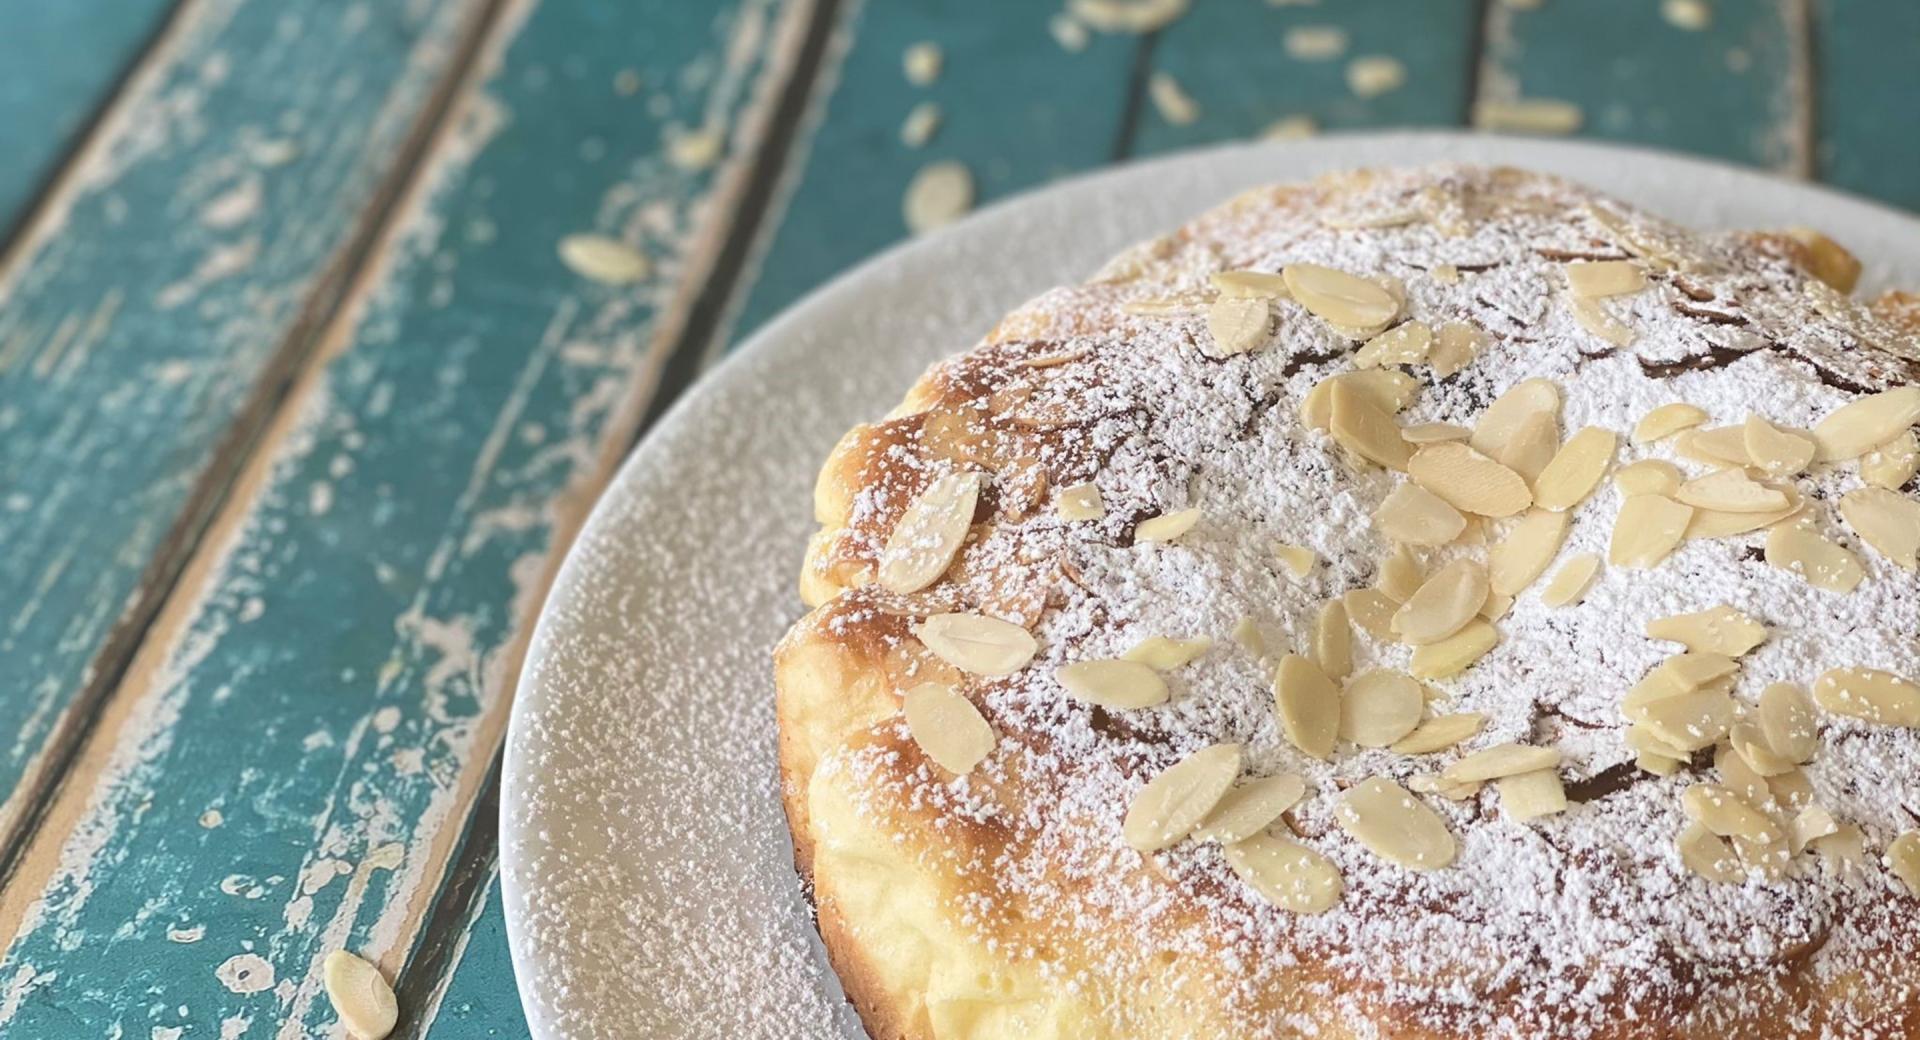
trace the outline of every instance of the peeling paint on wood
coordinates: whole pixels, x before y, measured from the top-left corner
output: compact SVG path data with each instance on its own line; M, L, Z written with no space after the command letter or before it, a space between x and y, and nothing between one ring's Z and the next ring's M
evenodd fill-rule
M196 0L180 13L0 264L0 545L0 588L17 590L0 607L0 856L80 720L69 711L98 682L95 665L118 654L157 599L221 480L235 465L218 454L286 354L286 341L386 175L477 5L476 0L421 0L405 5Z
M0 903L0 1032L38 1035L82 1021L91 1033L141 1035L154 1023L207 1035L298 1037L339 1032L316 979L325 952L343 946L401 969L501 735L511 684L535 609L563 548L626 445L660 343L727 217L734 164L692 170L667 160L668 142L687 126L721 130L733 154L752 143L790 20L805 17L806 4L745 0L717 8L663 1L654 4L510 6L496 27L490 79L460 100L431 161L180 581ZM616 287L580 279L557 256L557 241L577 231L618 237L652 257L654 278Z
M0 232L12 226L43 181L53 173L63 155L83 131L93 114L110 100L122 75L174 6L171 0L64 0L52 3L10 4L5 15L5 31L0 33L0 127L4 127L7 146L0 150Z
M1585 111L1580 136L1661 147L1803 175L1809 173L1811 140L1805 0L1711 4L1711 21L1702 29L1686 29L1663 18L1660 3L1547 3L1529 10L1496 1L1488 6L1478 99L1496 101L1543 97L1575 102Z

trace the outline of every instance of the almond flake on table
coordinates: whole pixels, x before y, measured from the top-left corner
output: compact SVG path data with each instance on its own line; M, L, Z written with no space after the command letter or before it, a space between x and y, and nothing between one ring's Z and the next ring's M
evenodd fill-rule
M1509 100L1486 99L1474 102L1471 123L1477 129L1493 132L1555 136L1573 134L1583 125L1585 113L1580 105L1565 100L1549 98L1521 98Z
M1347 66L1345 72L1346 83L1353 94L1361 99L1368 99L1397 90L1406 83L1406 68L1400 61L1390 56L1378 55L1367 55L1354 58Z
M972 176L964 165L955 160L943 160L922 167L910 182L903 200L903 217L910 232L917 234L933 230L957 220L971 209L974 201L974 185Z
M1162 118L1172 125L1179 126L1190 125L1198 120L1200 113L1199 105L1170 73L1156 71L1149 77L1148 88L1149 97Z

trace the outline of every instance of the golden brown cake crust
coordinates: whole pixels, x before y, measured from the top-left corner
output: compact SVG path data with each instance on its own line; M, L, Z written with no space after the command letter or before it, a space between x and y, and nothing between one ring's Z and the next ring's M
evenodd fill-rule
M1498 395L1527 378L1560 386L1560 439L1587 425L1620 433L1618 461L1661 458L1700 471L1668 442L1629 446L1626 434L1655 405L1697 403L1717 428L1756 415L1802 431L1856 398L1914 382L1919 307L1897 292L1858 306L1815 276L1852 288L1844 251L1808 234L1696 235L1565 181L1514 171L1449 166L1351 174L1253 192L1118 258L1089 283L1048 293L1003 319L974 351L929 370L890 417L852 430L822 467L801 595L813 607L776 650L782 796L832 964L871 1035L884 1040L987 1040L1000 1037L1633 1038L1893 1038L1920 1032L1920 902L1879 859L1893 838L1920 823L1920 746L1911 730L1827 713L1802 791L1769 793L1782 825L1812 804L1860 832L1864 856L1798 848L1782 875L1717 885L1688 871L1674 845L1687 786L1731 781L1704 750L1663 777L1641 772L1623 738L1620 698L1676 647L1644 636L1646 621L1730 602L1766 623L1768 640L1743 658L1731 696L1750 706L1765 686L1856 666L1920 675L1920 593L1912 575L1842 523L1835 502L1861 482L1853 462L1815 466L1795 483L1804 519L1855 556L1866 580L1850 593L1833 593L1766 562L1767 530L1687 540L1650 570L1605 566L1583 601L1552 609L1538 599L1553 570L1582 550L1604 556L1623 496L1607 482L1575 510L1553 565L1493 621L1499 644L1463 673L1433 679L1433 712L1479 710L1489 721L1465 750L1511 742L1560 748L1567 811L1527 823L1506 818L1494 784L1458 800L1422 794L1459 843L1449 868L1415 872L1387 863L1340 825L1341 795L1369 776L1417 785L1461 754L1405 755L1343 743L1327 762L1300 753L1277 722L1269 680L1279 655L1309 646L1322 604L1381 583L1390 547L1368 519L1401 477L1361 465L1299 415L1310 390L1353 366L1363 335L1332 326L1291 298L1271 299L1272 328L1247 352L1226 353L1205 318L1215 272L1312 263L1397 282L1401 320L1471 323L1483 345L1456 373L1424 359L1398 368L1418 390L1397 421L1472 425ZM1269 905L1225 866L1218 846L1192 840L1144 855L1122 841L1119 824L1140 785L1195 748L1229 740L1246 748L1245 776L1299 773L1310 792L1276 827L1338 867L1346 892L1326 914L1293 914ZM872 584L883 545L909 505L942 473L983 474L970 539L940 581L905 595ZM1149 636L1214 640L1198 660L1167 672L1173 701L1135 712L1092 707L1067 696L1051 675L1065 661L1112 658ZM900 692L930 681L959 690L993 726L998 745L961 779L931 762L900 720ZM1004 678L965 674L914 636L923 618L955 610L1011 620L1038 636L1039 658ZM1633 259L1648 286L1604 301L1626 343L1571 304L1564 265ZM1355 632L1355 670L1410 667L1408 648ZM1141 521L1189 508L1201 511L1193 532L1167 544L1135 540ZM1105 503L1100 520L1065 521L1055 510L1061 489L1093 482ZM1430 550L1426 573L1458 553L1484 558L1509 528L1481 521L1481 543ZM1304 579L1274 560L1275 543L1308 546L1320 561ZM1251 629L1265 652L1230 638Z

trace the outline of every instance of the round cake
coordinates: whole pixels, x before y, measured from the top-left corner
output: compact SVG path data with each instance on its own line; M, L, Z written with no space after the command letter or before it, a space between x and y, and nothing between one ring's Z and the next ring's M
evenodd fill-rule
M1161 1040L1165 1038L1897 1038L1920 1034L1920 502L1913 497L1920 399L1920 297L1855 298L1858 262L1814 230L1698 233L1576 184L1518 170L1449 166L1348 173L1250 192L1007 315L972 351L933 367L887 417L848 432L821 471L800 593L811 609L776 650L783 799L827 951L866 1027L877 1040Z

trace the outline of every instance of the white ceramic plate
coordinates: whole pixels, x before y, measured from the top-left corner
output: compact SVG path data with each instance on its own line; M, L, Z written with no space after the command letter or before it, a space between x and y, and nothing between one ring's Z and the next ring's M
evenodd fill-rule
M848 426L883 415L926 364L971 345L1003 312L1051 285L1080 280L1121 247L1159 232L1253 184L1301 179L1329 169L1447 159L1519 165L1573 176L1692 224L1737 227L1816 225L1860 253L1875 284L1920 285L1920 221L1863 201L1733 168L1630 149L1440 134L1341 137L1200 151L1074 179L993 207L944 232L897 248L841 277L785 313L685 397L625 464L572 550L539 623L519 690L508 741L501 825L504 898L519 989L535 1038L783 1040L865 1037L824 961L790 860L790 843L777 796L769 650L802 608L792 590L811 520L811 487L818 464Z

